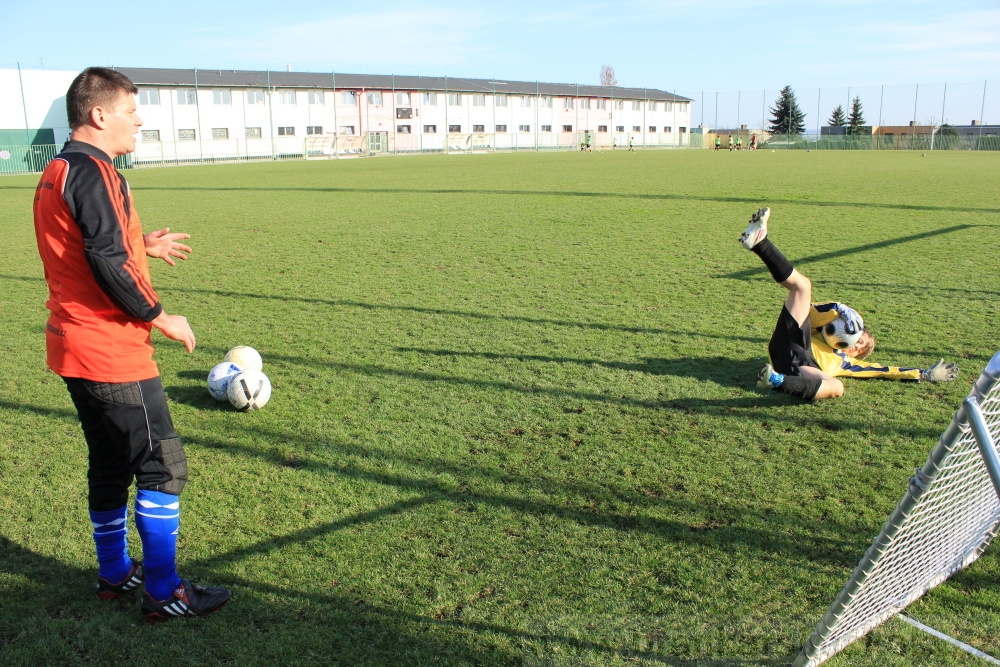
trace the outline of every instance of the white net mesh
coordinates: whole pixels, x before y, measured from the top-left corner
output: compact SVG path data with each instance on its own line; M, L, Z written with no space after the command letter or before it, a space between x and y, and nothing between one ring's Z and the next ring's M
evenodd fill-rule
M981 457L977 443L965 418L964 409L959 411L921 471L930 479L929 484L918 475L911 482L910 488L795 662L796 666L819 665L896 614L929 590L976 560L993 537L1000 521L1000 501ZM1000 384L985 374L976 385L986 392L978 397L982 413L994 441L1000 441ZM1000 361L1000 352L987 369Z

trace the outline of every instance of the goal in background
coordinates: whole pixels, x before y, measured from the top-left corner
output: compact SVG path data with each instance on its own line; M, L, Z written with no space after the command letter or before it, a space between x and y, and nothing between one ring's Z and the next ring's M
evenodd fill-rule
M1000 351L992 359L922 467L911 478L907 492L796 659L792 667L811 667L822 663L899 612L944 580L977 560L1000 527L1000 463L993 443L1000 438Z

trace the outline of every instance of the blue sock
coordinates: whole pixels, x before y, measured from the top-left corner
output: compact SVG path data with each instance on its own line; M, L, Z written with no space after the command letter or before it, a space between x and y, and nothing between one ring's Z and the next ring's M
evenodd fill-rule
M774 389L778 389L783 384L785 380L785 375L778 373L772 369L770 377L768 379L768 384Z
M131 570L132 562L128 554L127 543L127 529L126 525L127 505L117 509L108 511L89 511L91 521L94 529L93 536L96 547L99 569L99 576L110 583L116 584L123 581Z
M180 581L175 564L177 534L179 530L180 509L178 496L161 492L140 489L137 493L135 511L136 526L142 540L144 556L145 585L146 591L155 600L161 601L170 598Z

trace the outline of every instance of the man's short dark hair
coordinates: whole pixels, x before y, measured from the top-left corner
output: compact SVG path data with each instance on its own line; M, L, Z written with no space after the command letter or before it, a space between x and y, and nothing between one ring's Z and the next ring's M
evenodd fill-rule
M74 130L86 124L91 110L96 107L111 108L123 94L137 94L138 90L134 83L125 75L112 69L97 67L89 67L81 72L73 81L66 95L67 113L70 128Z

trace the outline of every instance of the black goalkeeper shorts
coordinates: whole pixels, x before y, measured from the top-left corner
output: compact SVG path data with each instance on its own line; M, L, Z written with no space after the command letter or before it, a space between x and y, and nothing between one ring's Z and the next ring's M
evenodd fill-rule
M790 314L787 307L783 307L768 346L768 350L772 366L778 373L795 376L799 375L799 368L805 366L819 368L811 353L811 324L808 316L801 326Z
M76 378L64 378L76 408L89 450L88 484L89 488L89 508L96 511L109 511L126 505L131 484L134 479L138 488L179 495L188 479L186 459L179 436L174 430L160 378L156 377L136 382L102 383Z

